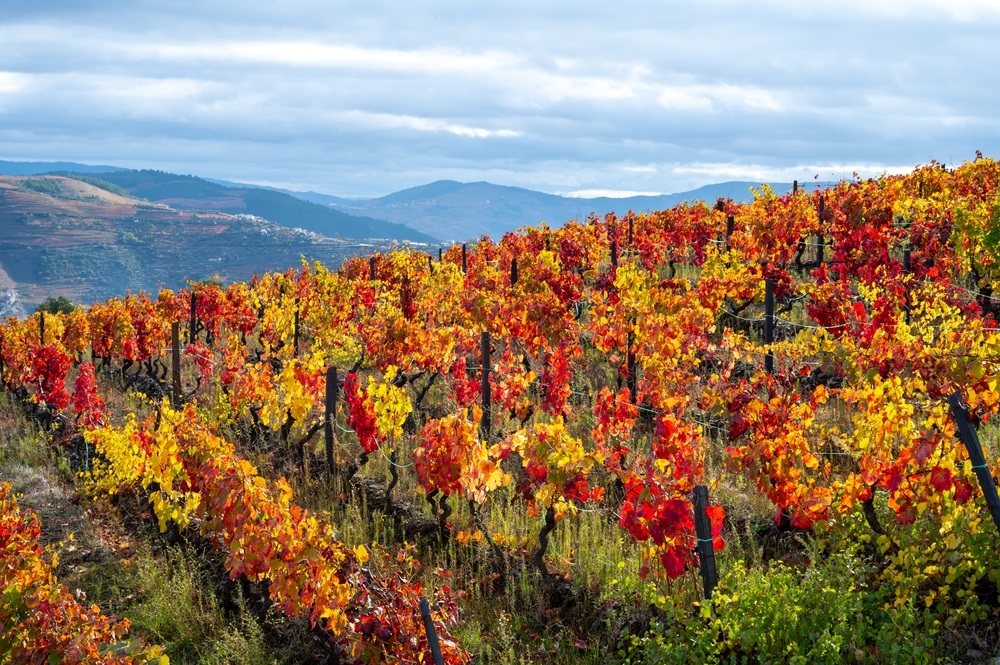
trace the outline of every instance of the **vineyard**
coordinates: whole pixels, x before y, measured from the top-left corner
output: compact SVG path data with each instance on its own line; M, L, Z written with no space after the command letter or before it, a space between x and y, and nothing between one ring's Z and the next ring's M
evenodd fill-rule
M68 314L40 314L0 324L0 383L76 474L78 490L94 502L138 498L158 531L209 548L226 573L269 612L305 620L333 663L571 662L930 662L951 657L940 639L978 630L1000 641L1000 502L996 498L1000 361L1000 162L982 157L949 170L934 162L904 175L776 194L763 185L751 203L693 202L657 212L572 221L558 229L542 226L429 254L409 249L348 260L336 271L319 264L227 286L203 282L181 291L111 299ZM0 488L0 662L167 662L155 640L126 635L130 624L78 603L55 578L37 541L39 521ZM497 636L505 631L519 647L505 652Z

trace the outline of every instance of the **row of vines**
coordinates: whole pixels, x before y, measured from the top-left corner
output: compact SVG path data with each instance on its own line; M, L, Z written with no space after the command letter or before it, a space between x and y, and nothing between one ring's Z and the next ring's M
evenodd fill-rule
M114 299L65 315L10 319L0 326L0 370L4 388L26 400L68 439L80 434L96 455L85 476L101 493L144 487L161 527L196 525L224 556L230 575L267 583L271 600L289 614L307 614L352 661L373 662L387 655L412 663L430 658L417 604L425 591L406 577L403 562L364 567L375 549L338 542L335 524L296 506L287 480L266 478L240 451L255 440L278 446L304 470L325 465L330 476L354 477L378 454L414 476L415 486L445 519L458 498L472 506L470 523L453 525L449 533L475 533L505 557L503 534L491 533L477 516L503 492L507 508L538 520L537 567L546 579L545 537L584 508L612 514L641 552L643 575L677 579L699 567L691 495L696 485L746 487L768 498L781 528L825 533L859 515L885 558L884 577L898 581L896 603L919 601L947 609L978 602L984 582L997 586L997 532L990 527L968 455L955 436L947 398L957 391L977 423L995 417L1000 399L1000 297L1000 162L981 158L948 171L935 163L902 175L780 195L763 186L751 203L687 203L669 210L533 228L430 255L409 249L348 261L336 272L318 264L225 287L213 284ZM149 419L112 418L96 386L102 369L164 397ZM445 660L460 663L469 657L448 633L459 612L450 588L431 590ZM913 552L883 522L890 514L899 526L922 524L939 532L939 546ZM182 349L191 379L179 390L170 390L171 328L178 323L186 331ZM724 548L726 509L708 506L715 550ZM330 366L339 369L337 412L327 412L326 383ZM324 426L337 445L326 459L318 445ZM776 311L764 310L765 290L773 292Z

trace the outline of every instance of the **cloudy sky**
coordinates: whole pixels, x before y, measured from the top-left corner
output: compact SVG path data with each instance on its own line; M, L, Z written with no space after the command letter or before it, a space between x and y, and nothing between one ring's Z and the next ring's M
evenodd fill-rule
M1000 71L995 64L1000 38L1000 0L852 0L821 3L730 0L566 1L510 0L503 2L290 0L279 2L212 0L0 0L0 160L64 160L163 170L356 197L376 196L443 178L514 185L556 193L608 191L672 193L723 180L835 179L905 170L934 159L950 164L974 158L976 149L1000 157Z

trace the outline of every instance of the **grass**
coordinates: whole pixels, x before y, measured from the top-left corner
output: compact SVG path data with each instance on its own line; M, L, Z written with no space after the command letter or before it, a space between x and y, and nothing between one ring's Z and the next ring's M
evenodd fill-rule
M420 549L426 570L447 566L462 592L463 621L454 634L480 663L550 662L560 664L599 662L675 662L669 654L683 653L679 662L694 662L692 653L665 646L671 639L710 644L702 654L710 662L722 658L746 663L751 656L765 662L879 662L889 657L896 662L934 662L956 644L974 644L991 654L991 623L972 628L974 638L945 630L932 614L914 604L892 606L892 585L879 586L880 555L870 546L859 551L851 540L869 528L861 522L836 543L805 533L796 538L780 532L773 522L773 505L741 475L721 473L726 442L719 440L706 459L706 477L712 480L712 499L727 507L727 549L718 555L722 595L730 598L711 621L701 616L701 583L696 570L671 583L643 580L638 576L639 554L610 511L594 507L561 521L551 536L545 564L569 583L561 606L555 606L537 571L526 563L536 547L541 518L528 518L523 509L509 509L519 499L511 489L495 492L480 513L486 531L505 540L506 549L521 562L508 575L500 592L495 577L483 572L486 544L428 541ZM327 514L339 527L346 543L401 543L404 538L396 522L363 498L353 501L315 476L311 482L294 481L301 500ZM411 499L414 513L430 517L411 470L402 472L394 496ZM843 405L834 400L818 415L822 422L848 432L854 427ZM589 368L575 379L574 389L584 393L610 380ZM388 480L389 462L377 453L360 472L371 478ZM996 456L998 424L986 423L979 432L990 460ZM454 501L451 521L461 529L473 529L468 505ZM882 524L895 529L894 516L885 504L884 492L875 494ZM585 416L572 422L574 436L585 436L590 426L586 409L579 410ZM750 605L748 599L762 594L791 603ZM413 441L395 442L402 459L410 459ZM337 452L346 458L355 452L342 435ZM774 633L767 622L789 623L785 632ZM831 612L802 611L818 603ZM745 635L733 642L729 634Z
M463 619L454 634L481 664L536 663L681 662L726 658L736 662L880 662L932 662L954 644L968 651L995 652L1000 639L991 642L988 620L972 639L957 626L942 627L931 614L912 604L891 607L891 587L875 588L879 562L872 549L850 543L859 532L847 524L842 541L836 543L806 534L797 538L775 535L770 502L738 474L722 474L724 442L718 441L705 463L714 501L725 504L727 548L717 559L722 580L715 603L702 603L697 570L673 582L642 580L639 575L639 553L609 508L591 507L561 521L551 536L545 564L565 582L557 598L529 562L543 520L527 516L512 488L495 492L479 514L487 533L504 539L512 564L502 572L488 567L488 546L483 542L441 542L433 536L417 542L425 587L446 583L460 590ZM139 533L121 547L127 556L102 560L66 577L103 608L132 619L135 632L164 645L174 663L243 663L312 662L322 659L303 623L270 615L260 622L240 592L220 590L219 562L190 544L166 545L158 536ZM346 545L381 543L392 550L407 540L398 521L367 499L326 481L322 464L303 479L284 450L258 450L254 463L290 474L299 503L330 518ZM4 395L0 398L0 477L17 476L29 487L39 476L66 485L68 462ZM126 412L150 413L148 401L117 389L114 380L102 378L102 390L118 420ZM402 472L393 496L409 501L412 515L432 518L411 470ZM100 525L119 520L128 507L88 503L89 518ZM599 368L581 372L573 389L585 393L614 379ZM984 423L979 434L990 460L998 455L1000 423ZM387 481L390 467L387 457L375 453L361 474ZM850 430L850 417L834 401L823 412L824 423ZM452 521L458 529L473 530L469 505L452 499ZM571 426L575 436L585 436L591 424L585 408ZM341 431L338 452L343 463L358 451ZM402 460L412 459L413 438L395 442ZM897 533L882 493L876 494L881 517ZM322 459L322 436L313 439L313 459ZM942 644L925 643L939 636Z
M236 611L224 612L213 589L215 583L212 573L190 550L170 547L158 558L145 551L130 566L130 581L135 597L127 612L137 630L147 635L150 640L163 645L172 662L210 665L228 663L245 663L255 665L269 665L280 662L266 645L262 629L250 615L244 599L238 597Z
M62 450L54 447L46 434L29 421L8 395L0 392L0 480L12 483L22 507L34 510L42 522L41 544L60 554L56 576L86 604L97 604L104 613L131 619L130 635L163 645L172 663L214 665L241 663L255 665L320 661L305 624L272 614L260 625L248 608L248 601L236 593L225 605L218 594L219 566L212 556L202 555L191 544L167 545L165 540L150 530L145 507L138 496L119 498L114 505L104 500L95 501L76 493L73 483L76 476ZM117 392L118 407L137 406L138 398Z

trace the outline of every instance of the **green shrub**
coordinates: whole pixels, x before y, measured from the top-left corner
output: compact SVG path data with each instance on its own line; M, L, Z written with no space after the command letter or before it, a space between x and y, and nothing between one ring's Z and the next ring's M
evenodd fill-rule
M102 179L94 177L76 174L68 175L70 177L93 186L123 197L131 198L131 194L124 188L120 186Z
M212 573L203 568L193 553L173 547L162 561L146 556L138 558L133 583L139 600L126 609L136 632L145 635L150 642L162 644L172 663L198 663L208 665L219 665L223 663L245 663L249 665L269 665L278 661L265 642L263 632L244 606L242 598L236 598L238 610L228 615L220 606L212 587Z
M638 665L648 663L686 665L692 663L717 663L722 645L719 640L719 632L717 622L712 616L710 604L693 606L676 603L669 598L659 608L658 617L650 622L650 629L641 636L633 635L626 640L623 662L629 665Z
M898 607L886 602L891 590L871 590L865 582L872 573L862 559L851 553L835 553L822 560L816 560L803 572L775 561L766 568L749 569L737 560L723 578L711 601L700 606L684 607L667 600L645 634L631 637L624 656L627 663L774 663L926 663L935 661L934 647L938 624L910 604Z
M861 631L863 603L862 594L855 592L855 580L863 576L850 569L857 563L837 556L823 565L810 567L802 574L778 562L766 570L748 570L738 563L731 571L728 586L733 590L717 594L712 604L724 649L741 660L744 655L754 656L759 663L839 663L847 649L858 646L852 642Z
M52 314L59 314L57 313L67 314L76 310L77 306L71 301L64 296L54 297L49 296L35 309L35 313L43 311Z
M47 178L28 178L21 182L21 188L26 190L57 197L62 196L62 188L56 180Z

